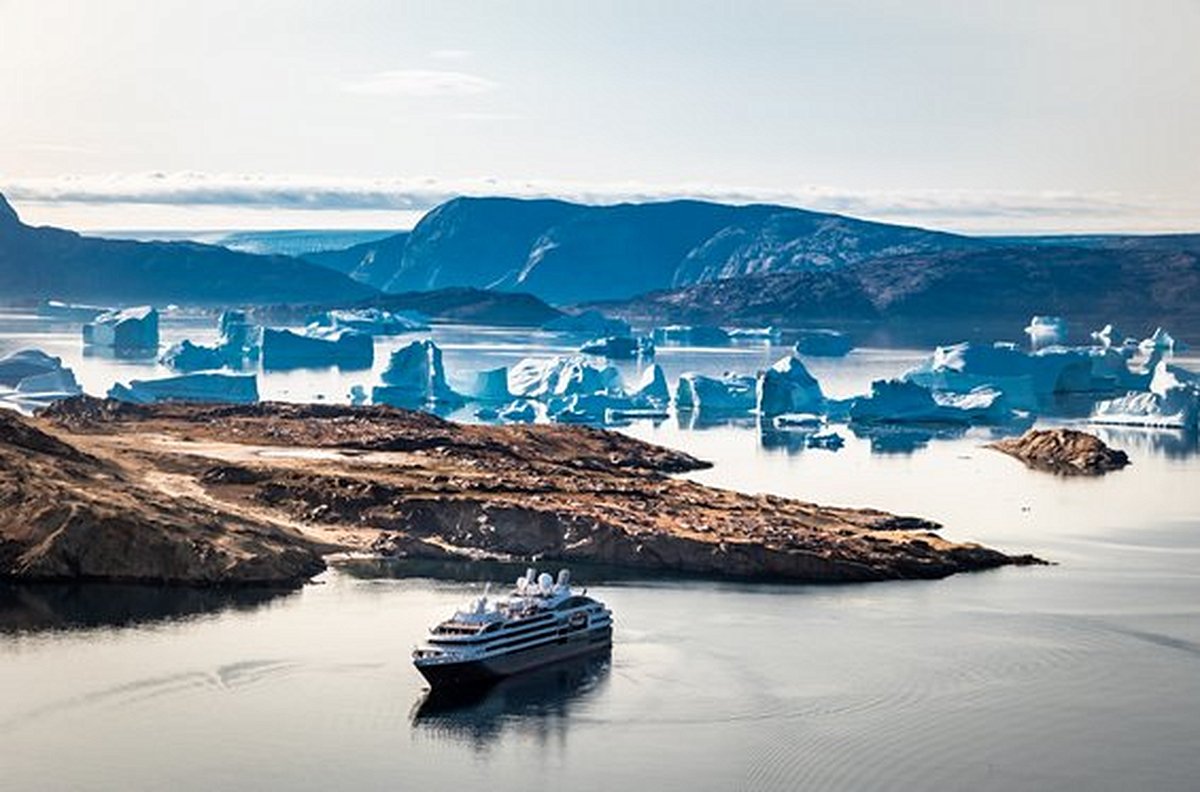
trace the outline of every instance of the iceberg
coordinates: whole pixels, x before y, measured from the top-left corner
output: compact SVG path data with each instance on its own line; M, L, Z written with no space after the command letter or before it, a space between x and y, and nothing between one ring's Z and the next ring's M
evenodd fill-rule
M965 394L935 393L928 388L912 382L897 380L877 380L872 383L871 396L854 399L850 406L849 415L850 422L894 424L921 423L969 424L979 422L994 422L1006 419L1010 413L1004 405L1003 396L997 389L981 387Z
M599 369L579 357L561 357L525 358L510 369L508 382L510 391L514 396L537 399L603 392L608 393L620 393L622 389L621 378L618 370L610 365Z
M436 405L460 405L465 400L450 388L446 381L441 350L430 339L411 343L394 351L391 356L387 367L381 376L383 385L373 388L372 399L373 403L409 408L417 408Z
M630 336L631 328L628 322L618 318L610 318L598 311L589 309L578 314L564 314L542 325L543 330L558 332L586 334L590 336Z
M730 342L730 335L724 329L714 326L704 326L673 325L653 329L652 340L657 345L716 346L727 346Z
M465 395L477 401L492 402L510 402L513 398L508 389L508 370L506 366L482 371L474 373L472 384L468 387Z
M778 429L815 429L824 425L825 421L823 415L812 413L786 413L777 415L773 418L772 425Z
M309 323L318 327L341 328L348 329L374 336L398 335L411 332L426 331L430 329L428 319L415 313L394 312L373 308L359 309L331 310L320 313L310 319Z
M773 366L759 374L756 380L756 393L757 411L764 416L773 416L788 413L820 412L823 406L824 396L818 382L808 371L800 360L792 354L776 362Z
M1050 346L1065 344L1067 339L1067 325L1065 320L1056 316L1034 316L1028 326L1023 330L1029 337L1034 350Z
M156 350L159 344L159 314L155 309L149 306L138 307L104 313L96 317L94 321L83 326L82 333L84 344L109 348L120 351Z
M250 322L245 311L239 310L229 310L221 313L218 320L218 327L220 334L219 348L224 349L224 354L238 358L243 358L250 354L260 346L261 342L260 333L257 327Z
M150 380L133 380L127 385L117 383L107 392L109 398L130 402L146 404L169 401L248 404L259 401L255 374L244 375L209 373L204 373Z
M1131 392L1117 398L1098 402L1093 408L1090 418L1092 423L1156 427L1178 428L1195 430L1200 422L1200 375L1161 360L1155 367L1147 392Z
M374 343L370 335L347 329L309 327L303 334L286 329L263 328L261 342L261 359L263 368L267 370L281 370L310 367L338 366L344 368L370 368L374 358Z
M644 370L637 385L630 394L631 399L639 408L662 409L669 405L671 399L669 387L663 370L659 364L653 364Z
M554 422L567 423L605 423L610 413L616 414L634 409L631 401L627 396L604 393L593 393L591 394L575 394L560 400L553 400L548 406L548 413Z
M48 355L39 350L27 349L12 353L0 359L0 404L28 412L57 400L83 393L71 369L63 367L60 358Z
M1109 323L1099 330L1091 332L1090 337L1101 347L1106 349L1111 348L1120 348L1128 346L1136 346L1136 343L1126 337L1115 328L1113 324Z
M219 369L226 365L226 358L221 349L193 344L190 340L185 339L167 349L159 358L159 362L171 369L182 372L190 372Z
M794 346L794 353L799 356L822 357L843 357L853 350L853 344L848 336L840 332L828 329L800 330Z
M718 412L748 412L754 410L756 405L756 378L752 376L742 376L727 372L720 377L712 377L692 372L681 374L675 394L675 402L677 407L682 410Z
M588 341L579 348L581 353L613 359L653 358L655 352L653 342L647 338L634 338L630 336L609 336Z
M809 448L836 451L842 448L845 444L844 438L839 434L834 432L809 435L805 444Z

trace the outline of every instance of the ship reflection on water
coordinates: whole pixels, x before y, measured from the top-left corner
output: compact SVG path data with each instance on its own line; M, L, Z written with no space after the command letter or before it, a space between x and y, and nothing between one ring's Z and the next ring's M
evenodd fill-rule
M507 733L531 737L540 742L563 738L573 718L577 718L579 710L607 686L611 668L611 650L606 650L586 657L571 659L502 680L491 686L461 690L427 690L414 706L411 714L414 732L424 736L467 744L482 751Z

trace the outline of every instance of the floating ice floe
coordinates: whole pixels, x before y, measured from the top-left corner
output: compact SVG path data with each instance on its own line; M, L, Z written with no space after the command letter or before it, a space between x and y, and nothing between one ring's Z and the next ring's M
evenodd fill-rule
M253 403L258 401L256 378L253 374L244 375L212 373L201 373L151 380L132 380L128 385L117 383L108 392L108 398L143 404L172 401L215 403Z
M769 343L778 342L782 335L782 330L774 327L766 327L764 328L730 328L727 332L729 339L737 341L761 341Z
M824 425L825 419L823 415L812 413L787 413L774 416L772 423L777 429L793 429L810 430L819 428Z
M344 368L368 368L373 364L374 352L373 338L369 335L346 329L308 327L302 334L286 329L263 328L261 340L261 360L264 369L274 370L313 367L336 366Z
M712 377L692 372L681 374L676 390L675 397L676 406L682 410L688 410L727 413L749 412L756 408L756 378L752 376L742 376L727 372L720 377Z
M1094 406L1090 419L1093 423L1190 429L1196 429L1200 420L1200 375L1161 360L1155 367L1147 392L1131 392L1117 398L1099 402Z
M622 359L653 358L655 353L653 342L647 338L634 338L630 336L610 336L602 338L592 339L581 346L579 351L584 354L604 357L610 359Z
M1024 331L1029 336L1032 347L1036 350L1049 346L1066 344L1067 338L1067 324L1065 320L1056 316L1034 316Z
M346 309L325 311L311 318L308 322L319 327L341 328L353 330L375 336L401 335L405 333L430 330L429 321L426 317L413 313L388 311L376 308Z
M797 357L790 355L781 359L756 377L756 393L757 411L763 416L773 416L786 413L821 412L825 398L819 384Z
M458 405L464 401L463 397L452 390L446 382L441 350L430 340L413 342L392 352L387 369L381 375L383 385L373 388L372 401L376 404L386 404L399 407L416 408L437 405Z
M112 311L113 309L106 307L67 303L55 300L45 300L38 304L37 313L41 317L69 322L92 322L102 314Z
M565 314L542 325L542 329L551 331L584 334L591 336L629 336L632 332L629 323L621 319L607 317L597 310L587 310L578 314Z
M672 325L663 327L655 328L652 333L652 339L655 344L662 345L705 346L727 346L730 342L730 334L720 327L701 325Z
M853 344L849 337L843 333L828 329L800 330L794 347L795 354L800 356L821 357L843 357L853 350Z
M464 395L473 400L485 402L509 402L513 399L508 387L508 367L499 367L491 369L475 372L471 383L467 388Z
M981 387L964 394L952 393L937 393L924 386L901 380L878 380L873 382L870 396L857 398L851 402L848 415L851 422L862 423L904 424L910 423L951 424L992 423L1006 420L1012 415L1005 405L1003 394L992 388Z
M26 412L30 412L37 408L61 399L80 394L82 390L78 384L71 369L62 366L61 359L33 349L24 349L0 358L0 404Z
M156 350L159 344L159 313L151 306L142 306L100 314L93 322L83 325L82 332L83 340L86 345L108 348L119 351L139 351Z

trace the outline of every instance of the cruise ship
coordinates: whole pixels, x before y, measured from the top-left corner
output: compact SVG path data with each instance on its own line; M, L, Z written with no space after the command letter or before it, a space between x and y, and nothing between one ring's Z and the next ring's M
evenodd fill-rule
M601 603L571 589L569 570L561 570L556 581L549 573L538 574L533 568L517 579L514 591L507 597L489 600L486 592L469 607L431 629L426 645L413 650L414 665L435 690L483 685L511 675L541 667L559 661L610 650L612 642L611 612Z

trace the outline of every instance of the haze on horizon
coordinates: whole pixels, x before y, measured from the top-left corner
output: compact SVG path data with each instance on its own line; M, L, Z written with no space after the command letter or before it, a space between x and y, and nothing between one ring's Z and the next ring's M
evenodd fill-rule
M760 2L738 9L716 2L390 2L375 0L299 4L280 0L243 2L0 0L0 187L27 221L85 229L409 227L429 207L456 194L550 196L594 202L681 197L774 202L928 227L982 233L1200 230L1200 50L1200 4L1192 0L1030 2Z

